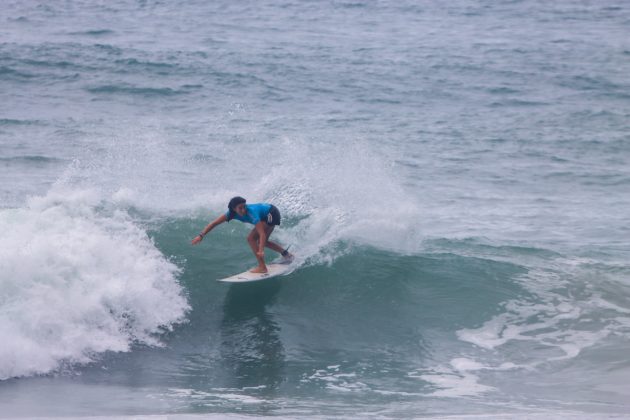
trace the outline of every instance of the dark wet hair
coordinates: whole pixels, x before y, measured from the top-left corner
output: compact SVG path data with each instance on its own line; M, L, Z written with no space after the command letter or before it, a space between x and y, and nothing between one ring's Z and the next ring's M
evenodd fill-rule
M228 205L229 213L228 220L230 220L234 218L235 212L235 207L239 205L239 204L246 203L246 202L245 198L239 196L235 196L230 200Z

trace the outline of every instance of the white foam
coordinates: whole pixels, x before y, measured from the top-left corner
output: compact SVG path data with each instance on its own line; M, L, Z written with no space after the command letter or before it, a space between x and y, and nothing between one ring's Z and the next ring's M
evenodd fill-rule
M529 261L532 265L527 273L517 278L520 285L528 292L529 296L519 296L502 303L499 313L487 320L479 327L462 329L456 332L457 337L463 341L475 345L467 349L469 357L453 359L448 367L426 372L417 372L412 375L433 383L438 389L434 395L450 396L471 395L489 390L482 387L494 384L479 384L477 375L470 375L480 371L496 372L506 370L521 370L529 373L548 368L548 364L578 358L587 349L602 343L611 335L627 336L629 322L625 316L629 310L618 303L613 303L602 296L602 289L597 287L597 282L604 280L600 271L594 277L592 270L573 259L562 256ZM496 374L487 378L497 378Z
M369 391L370 387L366 384L357 380L358 376L356 372L340 373L340 365L332 365L324 369L317 370L310 376L304 376L301 382L311 382L324 384L325 388L332 391L348 393L349 392L362 392Z
M495 388L487 385L481 384L477 375L472 372L488 368L478 362L467 358L453 358L448 366L441 366L429 371L418 373L412 373L408 376L419 378L432 384L435 389L429 395L449 398L477 396L494 390Z
M27 207L0 211L0 231L4 232L0 246L0 342L0 379L44 373L57 369L65 363L85 363L93 360L94 355L106 351L127 351L135 341L159 346L156 334L183 320L188 306L176 279L179 269L157 250L145 232L136 225L124 211L114 209L106 210L98 193L90 190L73 190L57 186L45 196L31 199Z
M502 305L504 310L499 314L494 316L478 328L470 328L457 331L458 338L486 350L498 350L509 343L523 347L515 342L527 342L541 353L528 352L510 353L519 359L518 364L511 361L505 362L495 370L504 366L532 370L546 363L576 358L586 349L602 341L611 334L625 335L628 323L626 319L617 315L627 314L628 310L603 298L596 290L590 281L582 283L583 276L590 280L589 271L582 271L581 259L575 260L561 257L546 263L547 267L532 268L529 272L520 278L522 285L536 298L536 303L522 298L509 300ZM557 290L568 290L567 296ZM593 323L599 324L598 328L593 328Z
M201 402L205 402L212 406L211 402L221 400L231 402L246 404L258 404L266 402L266 400L250 395L243 394L242 391L249 389L261 389L261 387L246 387L242 389L234 388L212 388L212 392L204 391L188 388L169 388L168 393L162 396L173 398L195 399Z
M484 366L478 362L467 358L455 358L451 360L451 364L456 370L463 371L470 371L479 370L484 368Z

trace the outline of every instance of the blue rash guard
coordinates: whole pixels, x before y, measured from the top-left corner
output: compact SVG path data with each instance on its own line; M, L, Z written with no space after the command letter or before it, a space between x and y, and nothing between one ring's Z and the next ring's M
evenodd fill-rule
M263 203L259 203L255 204L245 204L247 211L245 215L241 216L234 212L232 219L236 219L240 221L245 223L249 223L255 225L262 220L266 220L270 212L271 208L271 204ZM228 222L231 220L230 213L229 209L225 214Z

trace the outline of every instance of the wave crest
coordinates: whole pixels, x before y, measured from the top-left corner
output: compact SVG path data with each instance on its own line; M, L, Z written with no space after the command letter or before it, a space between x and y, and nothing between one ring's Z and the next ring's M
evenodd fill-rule
M0 230L4 233L0 247L0 340L4 343L0 350L0 379L46 373L57 369L66 363L86 363L92 361L96 354L106 351L128 351L133 342L159 346L158 334L185 320L188 303L177 281L179 269L157 250L150 238L124 211L105 208L97 193L90 191L69 191L56 188L43 197L31 199L26 208L0 210Z

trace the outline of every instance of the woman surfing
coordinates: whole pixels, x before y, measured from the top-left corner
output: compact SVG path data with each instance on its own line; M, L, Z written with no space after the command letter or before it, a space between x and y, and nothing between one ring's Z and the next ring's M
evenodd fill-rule
M281 254L285 262L289 262L293 259L293 255L277 243L269 240L269 238L276 226L280 225L281 217L279 210L274 206L267 203L247 204L244 198L238 196L232 198L228 205L228 211L218 217L204 228L191 242L194 245L200 243L207 234L217 226L225 222L235 219L245 223L249 223L255 226L248 235L247 240L258 262L258 266L249 271L253 273L266 273L267 269L264 258L264 247L266 246L275 251Z

